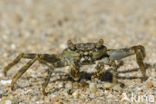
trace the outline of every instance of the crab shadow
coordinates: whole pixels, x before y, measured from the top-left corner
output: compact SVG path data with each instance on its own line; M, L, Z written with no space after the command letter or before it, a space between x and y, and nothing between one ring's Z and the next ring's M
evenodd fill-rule
M59 75L63 77L61 77L50 81L50 83L51 83L59 81L66 81L64 82L68 81L75 82L71 77L69 74L64 74L64 72L57 71L53 73L59 73L61 74L62 72L62 75ZM111 70L107 70L103 73L102 73L100 78L99 79L99 80L107 82L111 82L112 84L113 75ZM80 81L84 82L82 81L86 80L84 81L91 80L91 78L93 75L93 73L88 73L83 71L81 72L80 73L80 80L77 82L82 82ZM127 80L125 79L129 80L136 79L141 79L141 77L133 76L119 76L118 74L117 78L118 79ZM119 75L121 73L129 73L139 71L139 68L135 68L131 69L127 69L122 71L117 71ZM148 70L152 68L156 69L156 63L152 64L146 63L146 69ZM33 85L29 85L23 86L17 85L16 87L23 89L26 87L30 87ZM53 89L54 90L47 92L50 93L51 93L59 91L61 88L57 88ZM39 77L42 79L43 79L43 77Z
M87 81L91 80L91 76L92 77L94 73L88 73L83 71L81 72L80 73L80 79L77 81L73 80L73 79L70 75L70 74L63 75L63 76L57 79L51 81L51 82L62 81L67 81L76 82ZM98 78L102 81L105 81L112 82L113 75L112 74L109 69L108 71L106 71L103 73L102 74L100 78ZM55 72L58 73L63 73L61 72Z
M123 73L127 74L125 73L130 73L139 71L139 68L135 68L131 69L127 69L122 71L117 71L118 74L117 79L127 80L140 79L143 77L131 76L125 76L127 75L123 76L118 75L122 73ZM100 78L99 79L99 80L107 82L112 82L113 77L112 70L110 69L108 70L107 70L101 74ZM91 76L92 77L94 73L88 73L83 71L81 72L80 73L80 80L78 81L91 80ZM60 79L62 78L58 79L54 80L55 81L59 81L57 80L62 81L70 81L75 82L69 74L66 74L66 78L64 79ZM156 64L151 64L147 63L145 64L146 66L146 70L150 68L151 68L155 67L156 69Z
M69 74L64 74L64 72L57 71L53 73L56 73L63 74L59 76L63 76L61 77L50 81L50 83L52 83L58 81L66 81L64 82L68 81L75 82ZM103 74L102 72L101 78L100 76L99 80L107 82L112 82L113 76L112 71L110 70L106 70ZM80 73L80 80L79 80L80 82L86 80L84 81L91 80L91 78L93 75L93 73L88 73L83 71L81 72ZM118 75L117 78L118 79L127 80L140 79L143 77L131 76L122 76ZM117 70L118 74L123 73L130 73L134 72L139 71L139 68L134 68L132 69L127 69L122 71L118 71ZM156 68L156 63L154 64L152 64L146 63L146 69L149 70L151 68ZM24 87L16 85L20 88L30 87L33 85L23 86ZM41 79L44 79L42 76Z
M126 80L126 79L130 80L135 79L141 79L143 77L131 76L120 76L118 75L118 79ZM122 73L130 73L138 71L140 71L140 68L132 68L134 69L129 69L121 71L118 71L118 74ZM156 67L156 63L154 64L145 63L145 69L148 70L150 69L148 68L151 68Z

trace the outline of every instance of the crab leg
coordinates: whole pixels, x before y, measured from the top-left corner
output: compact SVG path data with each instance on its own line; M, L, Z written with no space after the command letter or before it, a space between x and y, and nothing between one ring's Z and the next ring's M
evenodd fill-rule
M12 79L11 86L12 91L14 87L14 85L19 78L25 73L23 72L27 72L26 71L37 59L37 57L35 57L35 58L31 60L25 65L16 73Z
M51 62L49 66L48 62L49 58L52 58L50 61L54 61L54 59L53 59L51 55L45 54L20 54L14 61L7 66L6 66L4 70L4 74L6 74L7 71L13 66L18 63L21 59L22 58L33 59L31 60L17 72L12 79L11 85L11 89L15 88L14 87L14 85L18 79L22 76L31 65L37 60L41 63L44 64L50 68L50 70L53 70L54 68L52 63ZM45 83L43 85L43 92L45 92L45 89L48 84L48 83L50 79L50 75L45 79Z
M111 61L111 65L113 68L113 74L112 72L113 76L113 84L117 84L118 83L117 78L117 66L114 60Z
M142 75L142 81L147 79L145 66L144 62L143 62L146 55L145 54L145 48L143 46L139 45L135 46L129 48L117 49L112 49L108 50L108 54L110 59L113 60L119 60L126 57L133 55L137 55L136 56L137 63L140 68Z
M22 53L20 54L10 63L6 66L4 68L3 72L6 77L7 73L11 67L12 67L20 61L24 54Z
M78 65L75 63L70 63L70 69L71 69L70 73L72 78L76 81L78 81L80 78L79 65Z
M3 72L6 77L7 73L11 68L12 67L18 63L22 58L29 59L33 59L37 56L39 56L41 59L46 61L50 63L53 63L60 60L58 58L56 55L52 54L41 54L27 53L22 53L20 54L10 63L5 67L4 68Z
M47 66L48 66L48 74L45 79L45 81L42 85L42 91L43 95L47 95L47 92L45 90L50 80L52 72L54 69L54 68L53 64L49 64L45 61L44 60L40 60L40 64L41 63Z
M93 74L92 78L94 81L95 78L99 78L101 75L101 73L102 75L105 70L104 69L104 63L102 62L98 62L98 63L95 68L96 70L97 71Z
M48 74L45 79L45 81L42 85L42 91L43 95L47 95L47 92L45 90L49 82L51 77L52 71L51 69L48 69Z

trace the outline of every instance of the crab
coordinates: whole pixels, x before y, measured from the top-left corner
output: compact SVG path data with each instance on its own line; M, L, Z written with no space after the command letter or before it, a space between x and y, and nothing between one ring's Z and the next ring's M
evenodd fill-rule
M67 48L64 49L62 53L56 54L47 54L27 53L21 53L10 63L5 67L4 68L4 75L7 75L7 73L11 67L12 67L19 62L22 58L27 59L31 59L13 76L11 84L11 89L14 89L14 85L21 76L29 69L31 65L38 61L42 64L46 65L48 68L48 73L42 86L42 92L45 96L47 94L46 89L47 86L49 82L54 69L57 68L66 67L64 66L69 66L70 70L70 74L71 78L75 81L79 81L80 77L80 67L84 65L89 65L96 64L95 71L93 75L92 74L92 79L98 78L102 75L101 73L106 70L105 69L104 65L108 65L112 67L112 76L113 74L112 83L114 84L118 83L117 76L117 71L118 67L116 61L122 60L121 59L132 55L136 55L136 61L141 71L142 75L141 81L142 80L143 81L147 79L146 72L146 70L144 62L145 54L145 50L144 46L140 45L133 46L128 48L114 49L108 49L104 44L104 43L103 39L99 39L97 42L83 43L74 43L70 40L67 41Z

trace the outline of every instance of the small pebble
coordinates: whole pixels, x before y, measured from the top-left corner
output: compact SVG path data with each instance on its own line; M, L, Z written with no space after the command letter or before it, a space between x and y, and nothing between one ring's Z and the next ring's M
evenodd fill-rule
M61 44L59 47L63 49L65 49L67 47L66 44Z
M7 100L6 99L5 104L12 104L11 100Z
M103 84L103 88L106 89L108 89L112 87L114 85L112 83L106 82Z
M80 95L79 91L77 90L72 94L74 98L78 99Z
M16 49L16 45L15 44L11 44L11 49L14 50Z
M114 97L114 95L110 93L111 94L107 95L108 100L109 99L113 99Z
M124 83L120 83L116 84L113 86L112 87L113 90L118 91L123 91L121 90L125 87Z
M95 94L97 90L97 87L95 83L89 83L89 87L91 92Z
M11 81L13 80L1 80L0 83L3 85L11 84Z
M65 88L68 89L72 89L73 85L72 87L72 82L68 82L65 84Z
M118 84L114 86L113 87L112 89L117 91L121 91L122 89L120 85L121 84Z
M4 77L3 73L0 73L0 78Z
M55 102L52 104L64 104L61 102Z
M64 87L64 83L62 82L61 81L58 85L58 88L60 88Z
M147 81L146 84L146 88L148 88L149 89L154 87L154 85L152 81Z
M1 91L0 89L0 96L3 92L2 89Z

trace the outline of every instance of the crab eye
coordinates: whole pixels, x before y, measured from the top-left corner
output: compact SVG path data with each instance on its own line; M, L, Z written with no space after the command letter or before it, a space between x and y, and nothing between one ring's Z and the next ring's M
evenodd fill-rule
M75 48L75 44L72 44L74 43L70 40L68 40L67 43L69 49L74 50L75 50L76 46Z
M100 39L96 44L96 48L98 48L102 47L104 42L103 39Z

